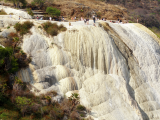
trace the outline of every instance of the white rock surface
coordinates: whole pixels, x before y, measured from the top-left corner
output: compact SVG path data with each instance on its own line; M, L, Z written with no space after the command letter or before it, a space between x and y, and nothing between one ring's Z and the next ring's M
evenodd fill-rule
M136 24L128 24L100 23L108 28L107 32L101 27L95 27L91 25L85 25L81 22L71 23L73 26L69 27L67 22L63 24L69 29L55 37L48 36L43 30L38 28L39 23L44 21L37 21L32 29L32 35L28 35L24 36L22 48L25 52L32 57L32 62L27 70L22 70L17 73L20 78L25 81L31 81L29 82L41 91L38 94L53 90L57 91L61 96L71 94L71 91L79 90L81 104L86 106L91 111L90 115L96 120L150 120L156 120L160 119L160 67L160 46L158 43L158 38L153 37L150 31L142 29ZM29 77L24 77L22 76L29 74Z
M20 15L21 19L31 19L32 18L27 12L20 10L12 8L6 6L0 5L0 10L4 9L3 10L8 14L12 14L11 13L14 15L16 15L11 17L16 18L17 18L18 21Z
M0 36L2 36L6 38L6 36L7 38L9 34L13 32L14 33L16 33L16 31L12 26L11 28L4 30L0 33Z

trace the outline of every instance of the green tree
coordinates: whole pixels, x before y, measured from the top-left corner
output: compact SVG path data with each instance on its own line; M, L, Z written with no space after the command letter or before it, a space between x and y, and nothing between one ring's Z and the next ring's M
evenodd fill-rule
M30 8L27 9L29 15L34 16L34 14Z
M59 9L51 7L47 7L46 12L53 17L55 17L56 15L56 17L60 16L61 12Z
M39 5L40 9L42 8L46 0L34 0L35 3Z
M13 49L11 48L6 48L8 47L4 48L0 46L0 73L5 73L5 72L9 73L13 73L17 71L18 71L19 66L18 68L18 66L17 59L14 58L13 53Z

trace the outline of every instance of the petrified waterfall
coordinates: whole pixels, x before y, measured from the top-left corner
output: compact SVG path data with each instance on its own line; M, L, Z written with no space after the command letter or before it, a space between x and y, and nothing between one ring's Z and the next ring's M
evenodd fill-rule
M160 119L160 52L160 39L148 29L139 24L118 24L103 22L97 23L96 26L78 25L67 27L67 31L62 33L55 37L50 37L41 29L37 27L39 25L38 21L31 30L32 35L25 35L23 41L22 48L27 54L31 56L32 60L28 68L20 70L17 74L23 81L31 83L39 92L33 90L37 95L52 90L56 91L63 96L70 91L75 91L79 93L81 104L91 110L90 115L96 120L150 120L156 120Z

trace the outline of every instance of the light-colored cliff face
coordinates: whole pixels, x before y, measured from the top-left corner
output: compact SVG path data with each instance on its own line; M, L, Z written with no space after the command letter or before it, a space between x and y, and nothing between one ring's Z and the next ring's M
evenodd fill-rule
M32 34L24 36L22 47L25 52L32 57L32 61L28 69L20 70L17 74L22 80L30 83L40 90L40 92L36 94L44 93L50 90L56 90L62 96L70 91L79 90L81 104L91 110L90 114L94 119L101 120L152 120L156 120L160 119L160 67L160 52L159 39L150 31L144 27L138 24L118 24L101 22L95 26L97 27L91 26L77 25L69 27L67 31L59 34L59 35L53 38L46 35L44 31L38 27L38 22L31 30Z
M21 19L31 19L32 18L28 13L24 11L11 8L6 6L0 5L0 10L4 10L7 14L13 14L12 17L13 18L17 20L19 19L19 15ZM11 19L10 16L1 16L0 18L3 17L5 17L2 19L6 18L5 19L9 18L7 19ZM11 20L6 20L9 21Z

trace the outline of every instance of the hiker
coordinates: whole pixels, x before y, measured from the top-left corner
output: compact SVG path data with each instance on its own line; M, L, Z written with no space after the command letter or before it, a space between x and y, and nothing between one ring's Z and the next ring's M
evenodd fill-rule
M63 18L63 23L64 21L64 16Z
M81 21L83 21L83 17L81 17Z
M50 22L52 20L51 16L50 18Z
M95 16L93 16L93 20L95 24Z
M118 19L118 24L119 22L119 17Z
M137 24L138 22L138 17L137 19Z
M38 17L37 15L37 19L38 21Z
M86 19L84 19L84 24L86 24Z
M89 17L87 20L87 25L89 25Z
M69 22L69 26L71 26L71 22Z
M19 19L20 21L20 17L19 15Z
M12 15L10 13L10 18L12 18Z
M76 16L75 18L75 23L76 21Z

